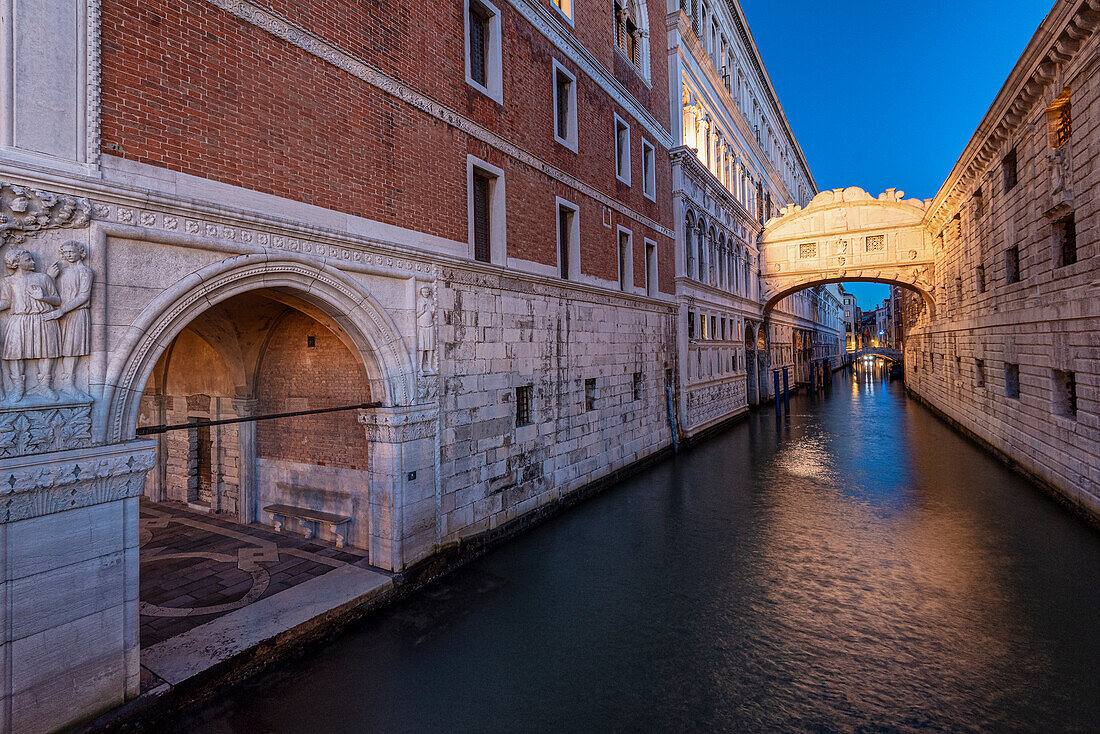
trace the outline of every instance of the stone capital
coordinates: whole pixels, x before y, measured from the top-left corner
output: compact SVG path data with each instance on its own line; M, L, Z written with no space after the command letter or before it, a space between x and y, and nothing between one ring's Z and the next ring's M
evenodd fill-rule
M362 409L358 412L357 421L365 427L367 441L394 444L434 436L436 431L437 408L416 407L389 407Z

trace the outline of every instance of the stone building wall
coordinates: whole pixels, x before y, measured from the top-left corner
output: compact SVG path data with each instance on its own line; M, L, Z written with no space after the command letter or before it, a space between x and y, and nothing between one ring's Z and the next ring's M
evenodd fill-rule
M1100 240L1099 177L1095 150L1100 137L1100 87L1095 16L1081 3L1059 3L1043 23L931 207L928 221L936 246L936 311L934 317L917 296L906 296L905 380L910 390L973 435L1096 516L1100 516L1100 471L1094 458L1100 454L1100 302L1096 285ZM1063 263L1064 221L1075 218L1076 263ZM1055 134L1062 95L1069 96L1070 129L1060 142Z

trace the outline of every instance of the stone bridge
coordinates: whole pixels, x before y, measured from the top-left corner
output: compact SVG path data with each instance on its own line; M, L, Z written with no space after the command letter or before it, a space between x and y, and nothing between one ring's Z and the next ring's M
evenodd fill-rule
M806 207L791 205L781 210L781 216L767 221L763 236L762 297L767 311L783 298L805 288L826 283L860 281L896 284L921 293L933 317L936 309L933 238L924 223L928 202L917 199L905 200L903 192L891 188L876 198L857 187L820 192Z
M853 359L858 359L865 356L878 356L896 362L901 362L903 359L903 353L899 350L881 347L875 348L867 348L858 350L852 353Z

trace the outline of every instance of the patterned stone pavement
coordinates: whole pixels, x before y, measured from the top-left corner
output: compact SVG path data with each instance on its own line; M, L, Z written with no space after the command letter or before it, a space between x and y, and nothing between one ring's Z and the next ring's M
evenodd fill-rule
M244 525L212 515L196 512L176 503L155 503L142 499L140 529L140 632L142 649L161 642L237 609L343 566L351 564L366 566L366 554L352 549L338 549L327 544L287 534L277 534L267 526L256 524Z

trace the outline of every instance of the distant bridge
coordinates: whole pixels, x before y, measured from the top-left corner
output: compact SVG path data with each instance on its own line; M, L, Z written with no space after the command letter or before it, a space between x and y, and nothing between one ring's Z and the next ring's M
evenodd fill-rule
M877 347L875 348L866 348L858 350L852 353L854 359L858 359L864 356L878 356L896 362L902 362L903 358L902 351L883 347Z

